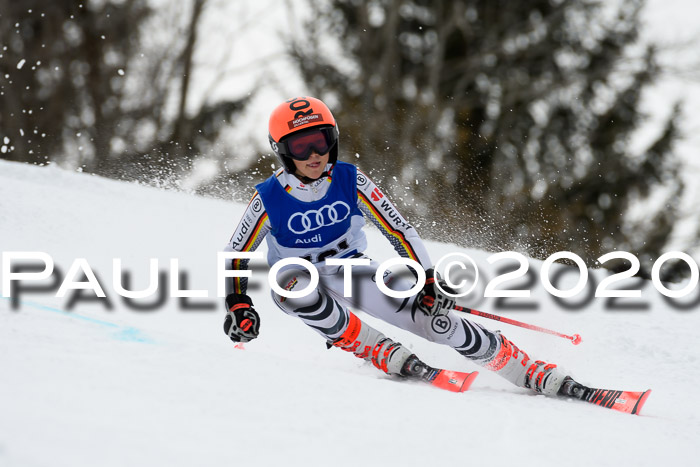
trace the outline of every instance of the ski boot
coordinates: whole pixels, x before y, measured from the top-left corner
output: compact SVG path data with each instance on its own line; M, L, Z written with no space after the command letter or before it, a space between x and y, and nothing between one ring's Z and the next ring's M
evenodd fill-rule
M338 338L333 341L330 345L352 353L359 358L370 361L377 368L391 375L400 375L406 361L412 354L407 348L387 337L382 333L362 321L353 313L349 311L349 323L345 332Z
M559 370L555 364L549 364L540 360L532 361L529 356L501 334L496 333L501 345L489 360L476 362L498 374L515 385L549 396L556 396L564 381L567 376Z

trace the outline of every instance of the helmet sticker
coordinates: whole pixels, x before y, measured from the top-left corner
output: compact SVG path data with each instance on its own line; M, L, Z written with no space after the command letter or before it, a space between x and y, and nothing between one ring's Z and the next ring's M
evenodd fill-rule
M319 122L323 122L323 116L320 114L313 114L311 115L306 115L296 119L288 122L288 126L290 130L306 124Z
M294 112L294 119L288 122L287 123L290 130L306 124L319 122L323 122L323 117L320 113L315 113L311 105L310 101L304 98L294 98L289 101L289 109Z

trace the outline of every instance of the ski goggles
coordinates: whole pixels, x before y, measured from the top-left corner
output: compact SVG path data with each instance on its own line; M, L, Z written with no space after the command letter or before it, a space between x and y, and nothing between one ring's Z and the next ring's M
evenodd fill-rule
M308 130L293 134L278 143L278 151L280 155L288 156L295 160L304 161L308 160L314 151L320 155L326 154L337 143L337 135L333 127L324 127L322 128L313 128Z

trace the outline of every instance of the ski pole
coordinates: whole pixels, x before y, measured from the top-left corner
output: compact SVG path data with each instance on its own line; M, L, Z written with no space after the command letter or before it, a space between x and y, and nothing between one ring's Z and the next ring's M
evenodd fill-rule
M571 336L541 327L529 324L508 318L480 311L459 306L454 306L454 310L483 317L532 330L549 334L568 339L575 345L579 345L582 339L578 333Z

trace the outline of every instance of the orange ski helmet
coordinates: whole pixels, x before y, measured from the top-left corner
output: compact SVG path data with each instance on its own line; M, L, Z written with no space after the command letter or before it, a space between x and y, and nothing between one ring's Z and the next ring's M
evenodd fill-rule
M313 149L320 154L329 153L329 163L333 164L337 161L338 149L338 129L337 124L329 108L319 99L312 97L297 97L287 100L279 105L272 111L269 121L269 141L274 153L288 172L294 173L296 169L292 159L301 160L308 160Z

